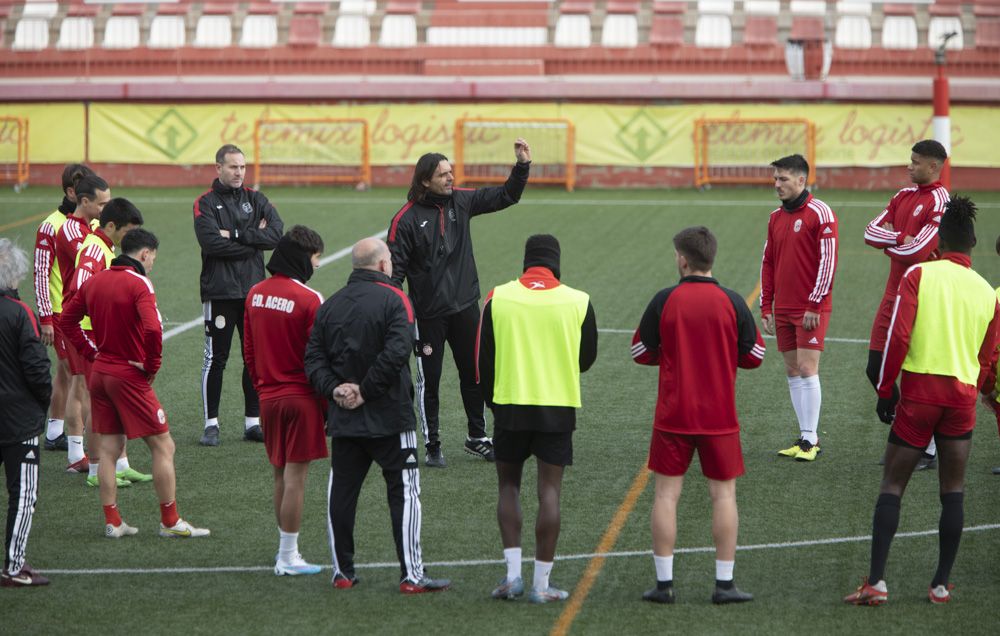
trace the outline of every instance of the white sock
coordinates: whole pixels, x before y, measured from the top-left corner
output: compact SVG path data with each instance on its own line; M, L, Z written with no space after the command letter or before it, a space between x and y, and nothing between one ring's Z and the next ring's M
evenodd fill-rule
M672 581L673 577L672 573L674 556L658 556L654 554L653 558L656 574L656 578L658 582L663 582Z
M205 422L205 428L212 426L218 427L219 426L219 422L218 418L208 418Z
M516 579L521 577L522 557L522 547L508 548L503 550L504 558L507 569L506 581L512 582Z
M116 472L122 472L129 469L130 465L127 457L120 457L116 462Z
M245 417L245 429L249 429L255 426L259 426L260 422L260 417Z
M933 435L927 447L924 452L929 455L936 456L936 441Z
M90 461L88 471L88 477L93 477L98 475L99 462Z
M802 417L800 421L801 436L812 444L818 443L818 424L822 397L820 383L818 375L801 378L800 393L800 403L802 411Z
M48 418L46 437L49 441L54 440L64 433L64 420L60 419Z
M299 535L298 531L294 533L285 532L279 528L279 546L278 559L286 563L290 562L298 552L298 545L297 543Z
M793 377L787 377L788 384L792 406L799 424L800 430L802 429L803 416L800 396L801 392L801 379L798 375Z
M721 581L729 581L733 580L733 576L735 561L731 561L715 560L716 570L716 580Z
M543 592L549 588L549 577L553 566L553 562L544 562L536 559L534 562L534 569L533 586L536 591Z
M83 436L67 435L68 449L68 461L70 464L75 463L83 459L85 455L83 447Z

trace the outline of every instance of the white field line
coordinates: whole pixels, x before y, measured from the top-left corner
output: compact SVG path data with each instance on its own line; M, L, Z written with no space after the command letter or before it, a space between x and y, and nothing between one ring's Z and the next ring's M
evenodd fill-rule
M163 341L202 325L204 324L204 318L200 316L196 318L172 328L163 333ZM321 267L325 265L340 259L350 254L353 246L343 248L321 259L319 263ZM373 236L375 238L385 239L387 235L387 229Z
M165 568L115 568L93 569L38 569L46 574L63 575L175 574L204 573L246 573L272 571L274 566L262 566L177 567ZM834 537L821 539L757 544L738 546L737 550L742 551L784 549L817 546L867 542L871 540L871 534L845 537ZM649 557L652 553L651 549L642 551L621 551L599 554L594 553L555 556L558 561L587 560L597 557L610 558ZM465 560L443 561L424 563L429 567L472 567L503 564L504 559L483 559L479 560ZM895 535L895 539L933 536L938 533L937 528L923 531L900 532ZM399 568L397 562L355 564L357 569L374 569ZM972 526L964 528L964 533L990 531L1000 529L1000 523ZM675 549L675 553L687 554L696 553L715 553L714 546ZM327 570L332 569L329 565L321 567Z
M709 207L717 206L726 207L777 207L777 202L773 199L720 200L678 199L674 198L625 200L611 199L579 199L570 197L565 199L523 199L521 205L562 207L577 206L603 206L626 207L630 206ZM400 207L404 201L404 197L392 198L380 198L360 196L321 198L287 196L280 198L286 202L309 204L374 204ZM875 201L857 201L836 203L835 208L866 208L877 214L885 207L886 199ZM0 203L48 205L52 203L51 197L35 199L8 195L0 195ZM154 197L150 198L134 199L138 204L156 203L161 204L182 203L190 207L192 199L188 197ZM980 209L1000 209L1000 203L984 203L976 205Z
M827 342L866 344L870 341L867 339L841 338L826 337L824 340ZM600 328L597 330L601 333L620 334L626 334L630 335L634 334L634 330L604 328ZM763 338L770 340L775 339L775 336L763 335Z

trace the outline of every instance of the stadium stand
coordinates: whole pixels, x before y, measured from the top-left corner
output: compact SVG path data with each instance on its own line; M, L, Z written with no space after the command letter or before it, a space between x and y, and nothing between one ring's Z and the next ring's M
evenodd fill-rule
M948 43L948 73L954 77L981 78L986 91L955 87L980 102L999 90L988 83L1000 78L1000 0L935 0L929 4L882 4L868 0L475 0L210 1L93 3L83 0L56 3L33 0L0 0L0 43L0 90L11 99L77 97L66 87L14 88L19 78L57 77L116 82L122 91L155 99L228 97L230 88L206 81L193 88L170 81L169 77L263 75L282 81L308 74L377 77L391 75L456 76L461 82L446 90L448 97L499 92L495 87L469 88L477 76L577 77L573 94L630 98L637 86L620 86L628 77L653 76L720 77L711 90L704 81L639 83L639 92L657 91L659 96L737 98L737 85L719 76L734 75L763 79L893 76L919 78L934 74L934 50L945 33L958 32ZM910 99L929 90L888 83L878 87L879 93L893 99ZM518 87L526 98L548 97L554 93L534 84ZM439 96L438 87L406 86L414 97ZM375 96L360 85L347 91L352 96ZM141 76L146 86L123 88ZM303 97L323 88L314 81ZM595 79L602 74L615 76L613 83ZM386 82L382 96L396 95ZM135 51L126 57L115 53L120 49ZM809 93L814 89L792 87L791 91ZM93 97L102 94L94 83Z

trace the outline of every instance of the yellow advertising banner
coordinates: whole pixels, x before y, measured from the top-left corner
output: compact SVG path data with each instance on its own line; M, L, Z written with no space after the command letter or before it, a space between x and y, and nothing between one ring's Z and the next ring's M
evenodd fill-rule
M84 104L6 104L0 103L0 117L10 117L27 118L29 122L29 142L28 149L30 161L38 163L64 163L81 161L85 154L85 141L86 109ZM16 140L10 134L12 128L3 128L0 132L0 156L16 155ZM9 151L13 147L13 154Z
M930 105L830 104L756 104L622 105L565 103L461 103L296 105L292 104L165 104L94 103L86 111L83 104L44 104L0 105L0 115L28 116L31 122L30 157L33 162L59 162L80 160L84 155L84 133L89 130L89 160L95 162L186 165L213 163L215 151L224 143L235 143L252 158L254 121L264 118L363 118L369 123L372 165L408 165L425 152L453 153L454 122L460 118L565 118L576 124L575 153L577 163L586 165L690 167L694 164L693 123L698 118L807 118L815 123L817 134L816 163L823 167L900 165L908 162L909 150L914 142L932 136L932 115ZM1000 167L1000 147L987 131L1000 129L1000 109L972 106L952 107L952 164L961 167ZM501 140L502 128L479 143L497 143L501 163L513 157L511 140ZM319 135L302 143L321 143ZM541 129L537 134L539 143L546 134Z

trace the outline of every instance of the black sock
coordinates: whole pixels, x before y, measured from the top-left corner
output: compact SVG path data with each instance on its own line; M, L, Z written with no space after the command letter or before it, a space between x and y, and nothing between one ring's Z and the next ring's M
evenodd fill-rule
M951 492L940 495L942 507L939 525L939 562L937 570L930 586L946 585L958 551L964 523L963 492Z
M717 588L728 590L734 588L734 580L730 580L724 581L716 579L715 583Z
M879 495L876 505L873 520L873 534L871 550L871 560L869 578L869 584L874 585L879 581L884 579L884 572L891 543L898 527L900 513L901 497L884 493Z
M663 581L657 580L656 586L657 590L664 591L672 588L672 580Z

